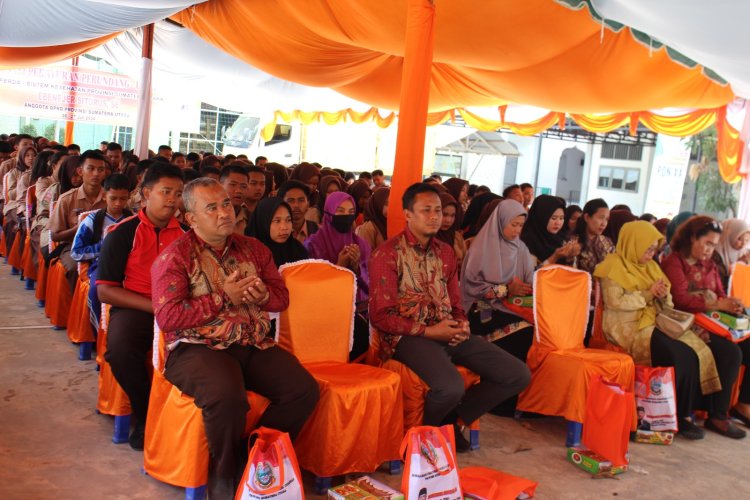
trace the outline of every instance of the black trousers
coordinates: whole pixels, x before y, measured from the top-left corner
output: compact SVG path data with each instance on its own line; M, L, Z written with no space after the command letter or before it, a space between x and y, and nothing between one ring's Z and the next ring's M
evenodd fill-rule
M700 408L708 410L709 418L726 419L728 414L733 386L737 378L743 354L735 343L721 336L710 334L710 341L707 345L713 354L719 377L722 387L721 391L705 396L701 396L700 385L700 372L698 358L694 351L687 345L671 338L655 328L651 341L652 366L675 366L676 389L678 417L683 418L689 415L691 411Z
M137 310L113 307L110 312L110 318L107 334L107 350L105 354L106 361L110 364L114 377L128 396L131 404L133 415L137 424L144 425L146 421L151 384L151 378L148 365L151 361L149 354L153 346L154 318L152 314Z
M455 412L465 424L469 425L482 415L502 402L520 393L530 382L530 372L525 363L491 343L474 334L469 339L454 347L422 337L403 336L397 345L394 355L395 359L403 363L416 373L431 388L425 399L423 425L441 425L449 414ZM462 365L481 377L481 382L465 390L463 380L453 364Z
M673 339L657 329L655 329L652 335L650 343L652 366L659 367L674 367L675 381L675 390L678 420L681 420L689 416L696 407L696 403L701 396L700 383L700 373L698 357L694 350L684 343Z
M233 345L224 350L213 350L204 345L181 343L168 356L164 376L182 391L195 398L196 405L201 408L210 453L209 498L232 498L244 468L248 442L242 440L248 406L246 391L251 390L269 399L271 403L262 416L259 425L287 432L294 439L316 406L319 396L318 384L293 355L276 346L263 350L252 347Z
M745 372L741 382L741 385L739 395L739 402L745 404L750 404L750 338L737 344L742 352L742 363L745 367Z
M740 366L742 362L742 352L737 344L732 341L720 336L714 334L710 334L710 342L707 344L713 353L722 387L721 391L710 395L705 398L705 402L710 418L717 418L722 419L727 418L730 406L732 390L738 376Z

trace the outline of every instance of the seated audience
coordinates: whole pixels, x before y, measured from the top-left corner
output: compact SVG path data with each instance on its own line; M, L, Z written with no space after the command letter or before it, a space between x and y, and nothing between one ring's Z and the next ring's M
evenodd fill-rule
M364 209L368 201L372 196L373 192L369 184L361 179L352 184L346 191L351 195L355 202L356 217L355 222L355 226L361 226L364 222Z
M638 220L629 209L620 208L616 209L613 208L610 212L609 217L609 221L605 229L603 234L610 239L615 246L618 240L620 229L626 223Z
M247 170L248 184L247 193L244 201L248 215L251 215L257 205L266 193L266 173L263 168L255 166L250 166L248 167L242 167ZM230 165L240 166L243 165L239 162L234 162Z
M320 172L320 168L313 164L312 163L302 162L295 167L290 177L290 180L297 180L308 186L310 191L309 200L310 205L315 205L317 201L318 191L318 187L321 177Z
M387 187L385 176L383 171L379 169L375 169L377 170L372 171L373 189L376 189L382 187Z
M662 251L662 259L669 255L670 251L671 241L675 234L677 230L683 223L696 214L692 212L688 211L684 211L675 216L667 225L666 230L666 244Z
M171 158L170 164L171 163L175 165L180 169L184 169L188 168L186 159L185 155L179 152L174 152Z
M548 195L539 195L528 210L528 217L523 226L520 238L526 245L534 261L535 268L553 264L573 265L577 256L580 252L580 244L575 240L566 240L563 231L565 212L565 203L559 198Z
M469 184L466 180L455 177L446 180L442 185L446 188L448 192L458 203L462 213L465 213L468 208L469 202L468 189L469 191Z
M592 199L585 204L581 216L577 222L575 233L581 248L576 264L577 268L592 273L597 265L603 261L607 256L615 251L615 247L611 240L603 234L609 222L609 209L607 203L602 199Z
M277 267L285 264L307 259L309 254L302 243L292 237L292 211L288 204L278 197L269 197L261 201L251 217L245 233L248 236L258 239L271 251L274 261Z
M348 187L338 175L328 175L323 177L322 177L318 187L318 201L316 206L310 206L305 216L307 220L312 221L319 225L322 223L322 216L327 196L332 193L338 191L343 191Z
M466 243L458 229L461 223L462 213L460 205L453 196L448 193L440 193L442 212L441 226L436 236L437 239L447 244L453 249L456 260L456 268L460 270L467 251Z
M522 190L520 186L516 184L504 188L502 195L502 199L512 199L518 202L523 205L524 201L524 198Z
M200 169L199 173L200 177L204 177L211 178L220 182L221 170L212 166L207 166Z
M159 157L165 158L168 163L171 159L173 152L171 147L167 145L161 145L158 147L157 154L155 154Z
M637 219L640 220L648 222L652 224L654 224L657 222L657 218L652 214L648 213L644 213Z
M481 228L478 224L478 221L483 210L487 204L494 200L501 199L501 197L491 192L476 195L471 201L467 210L464 215L461 227L463 235L466 240L475 236Z
M105 179L106 165L105 157L99 152L94 150L89 150L80 156L80 165L76 174L82 178L82 184L77 188L60 195L54 210L51 214L48 226L51 233L51 240L60 243L57 252L66 271L66 276L72 294L74 290L78 275L77 263L70 254L71 245L78 226L78 215L83 212L106 208L106 203L102 189L102 183Z
M310 206L310 188L305 184L299 181L290 180L283 184L277 192L277 196L290 206L292 213L293 225L292 236L302 244L312 235L317 232L319 227L316 223L305 218Z
M730 219L722 222L722 233L718 244L713 254L712 259L716 266L720 276L722 284L725 290L728 290L729 280L735 264L740 261L748 265L748 244L750 244L750 225L745 221L741 219Z
M522 191L524 202L523 200L523 204L524 208L528 211L534 201L534 188L531 184L527 183L522 183L520 186Z
M387 239L387 215L389 203L390 188L386 187L377 188L367 202L364 208L364 223L356 228L356 235L366 241L373 250Z
M249 184L249 176L247 170L242 166L235 162L223 168L221 172L220 180L223 187L229 196L235 213L235 233L240 234L244 234L249 218L249 214L246 206L245 201L248 196ZM257 195L257 190L253 194L253 196Z
M366 171L360 173L358 179L360 181L362 181L367 184L367 185L371 190L373 187L373 177L371 173Z
M115 142L111 142L107 144L105 156L109 162L111 168L113 172L124 172L123 163L123 149L121 145Z
M378 277L374 282L370 299L371 322L380 338L380 357L384 360L393 357L416 373L430 388L424 400L423 425L454 424L457 449L465 453L470 445L463 436L457 420L469 425L501 402L520 393L530 382L530 373L524 362L515 359L496 346L470 333L468 322L462 306L454 254L449 246L435 238L441 226L442 210L438 189L425 183L418 183L409 187L403 195L402 203L406 219L406 229L380 246L372 256L373 275ZM467 389L454 364L464 366L480 376L481 381Z
M566 238L574 237L576 225L578 220L581 216L582 210L580 206L574 204L566 207L565 212L565 219L563 227L563 231Z
M258 425L288 432L293 441L318 403L319 392L317 383L293 355L277 346L270 335L269 312L280 312L288 307L289 295L269 250L258 241L235 233L234 211L228 195L219 183L211 179L198 179L185 186L186 220L191 229L169 246L156 260L151 270L154 287L152 302L157 323L165 334L167 353L164 375L177 388L195 399L195 404L201 408L209 449L208 494L210 498L233 498L245 464L241 458L247 450L247 441L242 439L249 409L246 392L250 390L269 399L271 404L264 412ZM216 276L217 280L205 280L204 276Z
M13 167L6 173L2 179L3 190L5 195L3 210L3 229L5 233L5 238L7 251L9 252L19 231L23 234L22 222L18 218L18 208L26 202L18 199L16 188L19 180L24 172L32 168L37 152L34 146L30 145L19 149L16 157L12 159L13 163Z
M116 173L109 176L103 183L104 197L106 204L106 209L100 209L86 216L79 225L75 234L70 252L71 258L77 262L89 262L88 273L90 287L88 297L88 304L92 326L95 332L98 330L101 312L101 303L98 298L96 283L98 260L104 236L109 227L132 215L127 207L129 196L129 179L123 174Z
M520 203L510 199L501 201L473 242L464 260L461 276L461 286L463 307L468 313L469 324L473 334L481 336L524 362L533 339L533 326L509 310L503 301L510 297L531 295L534 269L533 257L520 237L528 214Z
M693 313L704 313L714 309L735 315L744 314L745 308L740 300L726 295L718 270L711 258L720 239L723 228L714 220L706 216L693 216L679 226L672 240L671 252L662 262L661 267L671 283L674 303L677 309ZM709 419L704 423L707 428L732 438L742 438L746 433L733 425L729 416L732 389L739 372L740 362L747 366L750 361L750 344L743 342L736 344L730 340L713 332L703 332L702 336L713 353L719 372L721 391L714 394L708 400ZM733 413L741 416L746 424L750 421L750 373L743 380L744 391Z
M150 269L157 256L171 243L181 236L185 231L174 216L183 188L183 178L181 169L167 163L155 162L146 172L141 187L144 205L138 213L111 227L103 242L100 255L96 281L98 296L101 302L112 305L108 327L107 349L104 355L112 370L113 375L130 400L134 422L129 441L133 449L142 450L151 382L151 376L148 369L149 355L153 345L154 315L151 298L152 283Z
M323 223L317 232L304 242L310 258L326 260L334 264L351 270L357 277L357 313L355 319L354 342L350 355L353 360L367 350L369 343L369 331L367 319L367 302L369 295L369 283L368 262L371 252L369 244L354 233L353 223L356 216L354 199L349 195L343 192L335 192L328 196L324 210Z

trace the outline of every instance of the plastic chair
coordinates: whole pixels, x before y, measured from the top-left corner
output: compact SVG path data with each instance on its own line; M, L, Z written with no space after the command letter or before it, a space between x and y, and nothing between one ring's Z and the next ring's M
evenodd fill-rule
M22 255L22 268L25 279L25 290L34 290L37 277L37 267L33 264L31 244L31 222L36 213L36 185L32 185L27 190L25 202L25 210L26 216L25 220L26 236L25 243Z
M22 253L21 248L22 242L25 237L25 231L19 227L17 231L10 250L8 254L8 263L11 267L11 275L17 275L21 274L23 265L22 262Z
M370 347L367 354L367 363L396 373L400 377L404 403L404 422L405 430L423 425L424 400L430 388L421 378L404 364L392 358L384 362L380 361L379 354L381 338L378 332L373 327L370 337ZM480 381L479 376L462 366L455 365L463 379L465 390ZM477 420L469 426L470 432L470 446L472 450L479 449L480 427L480 421Z
M110 304L102 304L100 325L96 341L96 361L99 367L97 405L96 406L97 413L114 416L114 431L112 439L113 443L118 444L128 442L130 426L131 410L129 399L127 395L117 382L112 372L109 364L104 358L107 342L107 333L110 308Z
M294 354L317 381L320 388L320 401L296 440L295 447L300 466L316 475L315 491L321 495L331 485L331 477L354 472L367 472L376 470L382 463L399 459L399 448L403 435L403 401L399 376L389 371L366 365L347 362L353 337L356 289L356 278L352 272L325 261L307 260L281 266L280 270L289 291L289 308L278 315L278 345Z
M519 410L564 417L568 422L567 446L579 445L584 418L589 381L592 375L601 375L604 379L618 384L630 391L634 390L634 364L632 358L625 354L596 349L585 348L583 344L588 318L591 293L591 276L586 272L564 266L554 265L539 269L534 276L534 296L535 336L526 360L533 376L530 385L520 394L517 406Z
M52 325L55 330L61 330L66 328L72 297L66 277L66 271L59 259L53 259L50 264L47 276L45 307L45 313L49 318Z
M149 401L149 410L145 431L144 454L144 471L155 479L176 486L186 488L185 495L186 500L195 500L203 498L208 480L209 456L208 445L203 422L202 410L195 405L194 398L184 394L164 377L165 347L164 336L155 323L152 386ZM245 434L249 435L257 426L270 401L255 393L247 392L250 410L247 414Z
M46 292L48 269L40 249L38 256L38 264L37 279L35 295L38 307L43 308L45 307L46 299Z

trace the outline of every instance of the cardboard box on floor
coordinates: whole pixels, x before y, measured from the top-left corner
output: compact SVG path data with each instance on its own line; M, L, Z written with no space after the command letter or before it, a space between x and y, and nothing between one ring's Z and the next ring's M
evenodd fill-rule
M612 462L601 456L589 450L579 448L569 447L567 450L567 459L580 468L592 474L597 474L608 473L614 475L624 473L627 469L627 465L621 466L613 467Z
M357 479L329 489L328 492L328 498L332 500L404 500L404 495L396 490L376 480L369 476L363 476Z

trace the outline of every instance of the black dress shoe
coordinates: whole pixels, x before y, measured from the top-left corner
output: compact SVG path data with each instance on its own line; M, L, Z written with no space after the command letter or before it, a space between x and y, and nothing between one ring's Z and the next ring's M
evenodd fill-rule
M131 448L137 451L142 451L144 447L145 429L145 425L140 424L136 424L133 429L129 437L129 444Z
M470 451L470 443L464 436L461 430L461 428L458 424L454 424L454 430L456 449L457 453L465 453Z
M730 414L732 417L737 419L741 421L746 427L750 427L750 418L747 417L735 409L730 410Z
M728 419L723 421L727 424L725 429L721 427L715 423L716 419L708 418L704 423L704 427L708 429L730 438L735 439L741 439L746 437L746 432L738 427Z
M683 438L691 440L699 440L705 438L705 431L696 425L692 421L684 419L679 422L678 436L682 436Z

